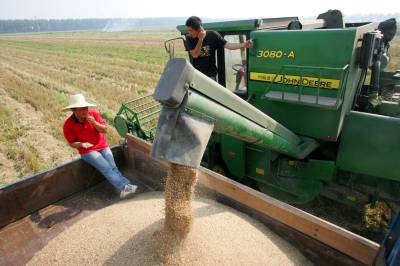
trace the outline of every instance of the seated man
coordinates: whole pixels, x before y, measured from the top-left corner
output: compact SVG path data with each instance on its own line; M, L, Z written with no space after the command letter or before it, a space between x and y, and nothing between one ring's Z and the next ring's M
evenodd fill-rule
M188 48L193 59L193 66L201 72L216 81L217 72L216 61L215 59L216 55L215 53L217 49L222 48L233 50L244 48L252 48L253 46L252 42L249 40L243 43L230 43L225 40L220 34L214 31L205 31L203 27L202 22L200 18L195 16L189 17L186 22L187 32L186 40Z
M64 136L71 147L78 149L82 159L94 167L105 176L108 181L120 192L120 198L124 199L135 194L138 186L130 184L130 181L120 173L115 163L113 155L104 136L108 128L104 120L96 110L87 108L90 106L94 106L96 105L87 102L82 94L70 95L70 104L62 110L65 111L72 111L72 115L66 119L63 128Z

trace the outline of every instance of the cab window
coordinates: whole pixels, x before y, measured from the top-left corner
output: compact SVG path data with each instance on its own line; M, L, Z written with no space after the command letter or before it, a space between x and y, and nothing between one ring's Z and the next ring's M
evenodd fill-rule
M233 50L225 49L225 69L226 87L233 92L241 92L239 91L246 92L246 79L247 75L246 70L247 72L246 66L247 68L246 59L246 48L241 48L243 49ZM240 34L238 35L225 35L224 37L228 42L233 43L242 43L246 41L246 34Z

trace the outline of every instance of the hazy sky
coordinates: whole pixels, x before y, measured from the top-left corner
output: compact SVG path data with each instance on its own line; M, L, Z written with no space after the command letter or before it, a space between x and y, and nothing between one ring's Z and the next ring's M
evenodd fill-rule
M346 15L358 14L381 13L395 13L400 12L400 0L381 0L377 1L367 0L300 0L294 1L252 0L201 0L197 1L159 0L0 0L0 19L67 18L110 18L114 17L131 18L156 17L186 17L192 15L197 15L201 17L214 18L235 18L291 16L312 17L329 9L339 9Z

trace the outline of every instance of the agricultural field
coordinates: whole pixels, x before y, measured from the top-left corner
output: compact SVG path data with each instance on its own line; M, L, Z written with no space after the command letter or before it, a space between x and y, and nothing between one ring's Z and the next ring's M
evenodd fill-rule
M104 118L111 124L116 113L123 102L152 91L157 82L168 57L164 49L164 40L178 36L178 31L165 31L128 32L118 33L86 32L48 33L27 35L23 34L9 35L0 35L0 185L8 183L20 178L57 165L77 157L77 152L66 144L62 132L63 121L71 114L59 111L68 104L68 94L81 93L85 95L88 101L94 102ZM110 144L116 144L120 141L118 135L113 128L106 136Z

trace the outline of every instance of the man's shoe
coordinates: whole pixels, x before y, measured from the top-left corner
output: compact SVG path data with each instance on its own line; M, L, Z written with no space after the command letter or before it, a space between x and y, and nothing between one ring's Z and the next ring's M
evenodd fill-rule
M121 190L120 195L120 199L126 199L134 195L135 194L138 187L138 186L130 184L128 184Z

